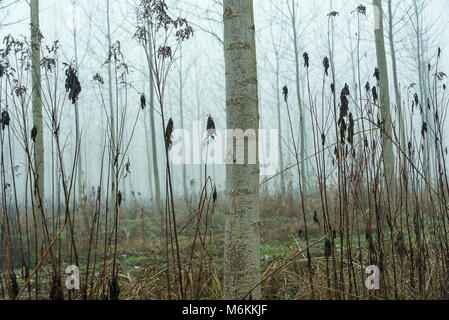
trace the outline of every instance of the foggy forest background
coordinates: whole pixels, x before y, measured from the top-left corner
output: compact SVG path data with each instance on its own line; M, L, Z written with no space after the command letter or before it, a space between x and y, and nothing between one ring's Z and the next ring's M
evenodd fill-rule
M449 297L449 181L445 162L448 155L447 116L449 98L447 94L449 1L443 0L375 0L364 4L357 1L237 0L94 0L0 0L0 95L1 117L0 179L2 214L0 218L0 299L366 299L440 299ZM259 175L257 167L213 163L218 153L226 160L224 131L228 122L267 129L267 141L258 147L270 158L278 158L277 166ZM201 149L188 149L184 164L176 163L183 140L172 133L179 129L188 130L190 144ZM381 288L368 289L365 278L373 266L381 271ZM73 267L81 272L77 287L66 287L65 279ZM42 87L42 96L37 95L36 82ZM35 113L42 99L42 114ZM280 134L270 136L274 128Z
M292 105L297 105L295 55L292 20L295 20L299 64L300 96L307 100L306 76L303 66L303 52L309 52L312 76L310 80L311 92L322 91L322 59L328 55L328 12L339 11L339 17L331 20L332 42L335 58L336 88L342 88L346 82L354 93L353 99L357 102L357 18L353 11L360 4L356 1L321 1L310 3L295 2L297 16L292 18L292 3L288 1L256 1L254 7L259 82L260 128L278 129L278 97L282 101L282 86L287 85L291 88L290 99ZM82 92L77 103L82 139L83 192L90 192L92 187L98 184L101 154L97 151L102 148L106 122L98 91L92 80L96 72L107 77L107 68L104 63L108 55L108 38L113 43L119 40L131 73L128 78L139 92L128 93L127 104L139 106L140 92L149 93L149 71L139 45L132 37L135 30L135 9L137 1L110 1L110 36L108 32L107 5L100 1L48 1L41 2L41 31L44 36L43 44L50 44L55 40L59 40L65 63L75 62L75 47L76 43ZM169 116L173 118L176 127L193 131L193 121L198 121L205 132L208 115L212 115L218 131L226 129L224 72L222 6L220 1L167 1L168 5L174 16L184 16L194 28L194 37L183 44L176 57L173 69L169 75L166 100ZM425 75L426 63L436 57L438 47L446 48L445 30L448 22L447 1L393 1L393 23L398 75L403 100L412 99L415 92L422 93L419 87L408 88L412 83L419 84L418 71ZM148 108L139 121L129 150L132 172L123 184L125 198L132 202L131 191L142 194L141 200L150 204L154 199L154 182L152 152L156 153L159 172L164 170L164 139L156 139L156 148L151 145ZM362 84L369 80L372 84L376 58L373 29L374 25L373 11L369 9L360 24L360 65ZM2 37L8 34L29 36L29 6L24 2L19 1L4 9L0 33ZM175 165L173 170L177 181L186 180L175 185L175 191L178 196L184 195L184 183L189 191L199 193L202 186L200 176L204 166L186 165L184 177L182 165ZM285 141L279 145L283 156L278 168L285 168L295 163L295 158L286 145L290 137L287 114L281 103L281 135ZM74 152L75 115L73 108L66 108L63 119L64 134L68 137L68 150ZM225 165L210 165L210 172L219 191L224 189ZM131 107L126 128L130 133L138 109ZM284 184L292 183L292 188L298 188L294 169L285 177ZM50 190L51 159L46 158L46 190ZM306 156L314 154L312 138L305 136ZM307 177L314 181L313 159L306 162ZM155 133L162 132L160 121L155 120ZM311 131L310 121L304 121L305 134ZM278 188L279 180L269 184L270 191ZM440 68L445 71L448 61L441 58ZM386 45L389 67L391 73L390 47ZM298 108L292 108L293 117L298 120ZM417 50L417 31L422 42L419 46L421 53ZM295 125L294 130L298 142L300 127ZM207 146L202 138L201 145L204 152ZM422 57L421 66L418 65L418 53ZM416 123L421 121L420 116L414 116ZM388 23L384 34L388 37ZM394 84L390 81L392 94ZM415 5L418 10L418 17L415 12ZM164 197L164 188L160 190Z

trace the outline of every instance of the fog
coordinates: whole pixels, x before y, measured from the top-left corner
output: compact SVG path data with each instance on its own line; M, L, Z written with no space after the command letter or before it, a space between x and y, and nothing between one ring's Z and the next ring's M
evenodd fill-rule
M75 40L79 64L78 73L82 88L78 103L80 122L82 175L84 192L89 192L99 184L102 152L105 139L106 117L98 87L93 82L93 75L98 73L107 79L107 68L104 63L108 56L106 1L70 0L45 0L40 2L40 22L44 45L49 45L56 40L60 41L62 57L60 62L72 63L75 59ZM184 16L193 25L194 37L182 44L182 50L178 50L167 84L166 97L168 116L173 118L175 128L188 130L193 149L193 141L200 145L204 153L207 148L204 132L208 115L212 115L218 132L222 132L226 129L222 10L220 1L168 1L169 8L175 16ZM322 88L322 59L329 55L328 42L329 30L334 53L337 91L347 82L352 92L351 104L356 103L358 88L356 79L358 24L356 12L358 1L315 1L298 3L297 22L297 33L300 61L300 88L305 106L309 101L306 72L302 65L302 53L307 52L310 57L310 89L312 100L320 101ZM278 129L276 101L284 84L291 88L290 101L293 107L298 104L295 90L295 63L289 1L256 0L254 4L255 15L259 89L260 127L267 130ZM134 38L137 1L112 1L110 5L111 42L119 41L130 72L128 78L133 88L119 94L120 103L130 106L126 122L125 136L130 136L139 107L140 94L149 92L149 74L143 50ZM416 37L412 1L393 1L396 55L398 72L403 101L410 100L416 90L407 89L410 84L418 83ZM147 152L152 144L144 125L149 120L149 108L139 118L129 150L130 172L122 187L126 199L131 197L131 192L139 193L143 201L152 202L155 181L148 167L155 165ZM445 70L449 67L447 57L448 42L445 32L449 19L448 2L443 0L425 1L421 20L425 43L423 64L434 62L439 46L443 52L438 69ZM376 55L373 30L374 20L372 7L368 5L367 14L360 19L360 59L361 83L374 83L373 73L376 66ZM25 1L2 1L0 38L10 34L15 37L30 37L29 4ZM187 152L188 158L186 168L186 182L192 192L199 192L204 175L205 155L198 165L198 150ZM66 159L73 159L75 140L75 107L66 102L61 130L64 136ZM282 112L282 143L283 163L275 167L278 172L296 162L289 145L291 140L286 112ZM45 144L46 198L50 196L52 188L51 138L46 127ZM160 119L156 116L155 126L159 172L163 180L165 154ZM18 171L17 189L22 191L26 172L26 160L19 144L14 144L16 160L20 167ZM225 165L210 163L207 170L220 191L224 189ZM183 165L174 163L174 181L181 181ZM313 161L309 160L306 166L307 176L316 177ZM314 153L311 137L305 139L308 157ZM293 122L298 123L298 108L292 107ZM182 196L182 182L174 184L176 193ZM336 10L338 16L329 23L328 12ZM276 82L276 53L279 65L279 88ZM297 180L292 172L287 178L296 186ZM312 130L310 122L305 120L306 133ZM299 139L299 126L295 126L296 143ZM275 179L269 185L270 190L277 188ZM181 99L183 108L183 120L180 115ZM107 101L107 86L102 94ZM335 133L327 141L335 141ZM222 137L214 144L224 143ZM203 131L202 137L198 137L198 130ZM421 117L415 116L414 121L419 122ZM387 56L388 62L391 67L391 57ZM387 36L389 23L385 23ZM394 86L390 80L391 94ZM181 139L173 142L179 146ZM386 45L388 56L390 47ZM306 112L307 120L311 116Z

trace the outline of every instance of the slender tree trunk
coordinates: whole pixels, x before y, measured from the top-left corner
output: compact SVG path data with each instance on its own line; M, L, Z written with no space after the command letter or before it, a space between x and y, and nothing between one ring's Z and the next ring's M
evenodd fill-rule
M184 87L183 78L183 62L182 45L181 43L179 47L180 51L180 55L179 76L179 102L181 122L181 128L184 129L184 125L183 102L183 85ZM184 195L186 203L188 203L188 197L187 180L186 165L185 161L187 160L186 155L188 151L188 150L184 149L186 148L185 139L188 137L183 137L183 158L182 171L183 187Z
M355 58L356 54L355 51L356 51L353 46L352 36L351 25L351 20L348 20L348 33L350 49L351 60L351 64L353 83L353 87L355 88L354 93L354 101L358 102L359 100L359 96L358 98L359 92L358 83L356 79L357 77ZM332 52L334 52L334 49L332 49ZM356 125L360 126L360 123ZM332 22L333 24L333 20L332 18Z
M112 188L111 189L111 196L110 207L114 209L116 201L115 180L116 175L115 172L115 166L113 157L115 156L116 150L115 119L114 115L113 100L112 75L112 68L111 61L109 61L108 66L108 84L109 98L110 116L110 120L111 147L111 163L110 176ZM108 54L112 47L111 35L110 22L110 0L107 0L107 30L108 50Z
M296 5L295 0L291 0L292 10L292 14L291 19L293 31L293 41L295 57L295 63L296 91L299 110L300 122L299 120L300 134L300 147L301 173L301 177L303 189L304 192L307 192L307 173L305 167L306 162L302 160L306 159L306 137L304 107L302 101L301 94L300 71L300 57L297 31L296 20Z
M148 173L148 178L149 188L150 198L154 198L153 185L152 166L150 150L151 146L150 141L150 133L149 129L148 124L149 121L147 112L144 112L144 118L143 116L145 135L146 150ZM151 105L149 109L148 107L149 112L151 112ZM144 82L145 84L146 77L144 77ZM145 92L145 87L143 91Z
M38 248L40 250L45 239L43 227L43 217L41 217L41 212L40 205L44 206L45 192L44 185L45 187L44 154L43 130L42 107L41 77L40 60L41 58L40 53L41 37L39 19L39 0L31 0L31 28L32 50L32 105L33 123L38 129L38 133L34 144L35 162L35 167L37 178L37 187L43 203L41 205L36 192L34 192L35 198L34 203L35 207L34 210L36 215L38 239Z
M197 114L196 117L198 122L200 122L201 118L201 108L200 95L199 93L200 91L198 83L199 83L198 76L198 69L196 64L196 69L195 80L197 84L195 87L196 97L197 111L196 109ZM198 167L198 194L200 194L202 189L201 183L202 179L202 167L200 164ZM202 139L201 134L198 134L196 138L197 140L197 145L201 147L201 141ZM195 139L195 138L196 137L192 138Z
M397 70L397 64L395 47L394 43L393 20L392 0L388 0L388 11L389 33L389 37L390 49L391 53L393 77L395 93L396 103L398 112L399 124L399 129L401 148L405 150L406 146L404 122L402 109L401 96L399 86Z
M82 158L82 152L80 152L78 156L78 169L77 167L78 175L78 191L81 202L84 196L83 181ZM73 12L73 35L75 59L75 67L79 78L79 70L77 40L77 30L76 25L75 12ZM76 137L76 143L79 144L79 149L81 150L80 132L79 109L78 100L75 103L75 115ZM72 0L73 11L75 9L75 0Z
M276 56L276 89L277 109L278 130L279 130L278 136L279 156L280 161L279 165L281 171L284 167L283 155L282 150L282 135L281 106L280 97L281 87L279 77L280 69L280 65L279 56L277 51L275 48ZM281 197L283 197L285 192L285 178L284 174L281 174L280 179L280 187Z
M379 28L375 29L375 38L377 59L380 76L379 84L380 94L380 106L382 114L383 127L384 131L383 138L383 154L385 173L386 184L391 197L389 198L393 201L396 201L395 194L396 196L396 181L394 167L394 158L392 142L392 127L390 107L389 85L387 64L384 39L383 15L382 10L382 0L373 0L373 5L378 8L379 15L378 20L379 18Z
M232 156L234 147L233 139L228 138L226 176L226 202L224 273L224 299L240 299L260 281L260 224L259 201L259 167L257 151L256 155L244 153L245 164L237 164ZM256 58L255 31L253 8L253 0L224 0L223 4L224 16L224 50L226 70L226 101L227 129L255 130L253 141L248 137L248 145L253 142L257 147L259 123L257 65ZM261 299L260 286L252 292L251 299ZM256 164L248 164L249 157L254 157Z
M156 132L155 123L155 104L154 106L155 99L154 84L153 77L153 73L149 69L150 85L150 99L149 104L150 110L150 125L151 137L152 155L152 159L155 193L155 200L157 209L161 217L161 223L163 219L163 214L161 201L161 197L160 184L158 163L157 154ZM149 57L150 61L153 61L153 48L151 34L152 33L148 32L148 43ZM150 30L150 28L147 29Z
M419 99L422 106L421 115L422 121L427 123L431 127L433 122L429 117L429 111L427 107L427 94L426 65L424 55L424 46L422 37L423 33L422 11L422 7L418 7L418 1L416 0L413 3L414 8L414 12L416 20L415 22L416 34L416 49L418 69L418 73L420 90ZM429 141L433 141L430 138L432 130L429 130L429 132L423 139L424 150L423 151L423 170L426 177L428 180L430 177L431 167L432 163L431 158L429 147Z

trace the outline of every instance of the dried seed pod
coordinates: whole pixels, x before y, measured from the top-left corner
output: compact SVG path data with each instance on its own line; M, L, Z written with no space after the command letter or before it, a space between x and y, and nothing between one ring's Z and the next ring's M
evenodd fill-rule
M68 67L65 72L66 78L65 86L66 92L69 92L69 98L72 102L72 104L75 104L81 91L81 87L76 71L72 66L68 65L65 65Z
M374 102L375 103L379 102L378 101L378 96L377 89L374 85L372 89L372 94Z
M348 95L350 95L349 87L346 83L345 85L341 92L340 99L340 118L345 117L348 115L349 106L349 102L347 98Z
M214 187L213 197L213 201L216 202L217 198L217 194L216 187Z
M379 114L378 112L377 117L377 125L380 129L383 123L382 119L381 121L381 116Z
M370 90L370 84L368 81L365 86L366 93L367 92L371 91Z
M422 135L424 139L426 132L427 134L428 129L427 127L427 123L425 122L423 122L421 131L421 135Z
M170 46L160 46L158 50L158 58L172 58L172 50Z
M352 113L350 113L349 116L349 122L348 133L348 137L347 139L350 144L353 145L354 141L353 139L354 135L354 122Z
M304 66L305 68L309 68L309 56L307 52L304 52L303 56L304 60Z
M216 130L215 125L213 118L209 115L207 122L207 135L206 139L210 137L212 137L212 139L215 139L216 134Z
M168 122L167 127L165 133L165 139L166 147L169 151L171 149L172 143L172 139L174 128L174 124L172 119L170 118Z
M414 101L416 105L419 105L419 98L417 93L415 93L414 96Z
M93 81L95 81L102 85L104 84L104 80L99 73L96 73L93 78Z
M146 106L146 98L144 93L142 93L140 99L140 101L141 109L144 110Z
M0 64L0 78L2 78L5 73L6 68L1 62Z
M122 199L122 195L121 191L119 191L117 197L118 208L119 207L121 207Z
M330 66L329 61L329 60L326 56L323 61L323 65L325 70L325 75L328 76L328 70Z
M4 110L1 115L2 116L0 121L2 125L2 130L4 130L6 126L9 126L10 124L10 118L9 114L7 110Z
M36 138L38 134L38 128L35 124L31 131L31 136L32 140L35 144L36 141Z
M342 144L345 144L345 138L347 127L346 123L343 117L341 117L338 122L338 124L340 128L340 136Z
M335 16L339 15L339 13L335 11L333 11L327 14L329 15L326 16L331 17L337 17Z
M375 71L373 75L373 78L374 76L379 83L380 77L380 73L379 68L378 69L376 66Z
M131 164L130 165L130 160L128 157L128 160L125 166L125 169L127 174L131 174L130 168Z
M288 98L288 87L285 85L283 88L283 94L285 102L287 102Z
M438 72L433 75L440 81L443 81L447 76L444 72Z
M365 6L361 4L356 8L355 12L356 10L357 12L358 13L364 15L366 15L366 6Z
M350 95L350 92L349 87L347 83L345 83L345 85L342 91L345 95Z

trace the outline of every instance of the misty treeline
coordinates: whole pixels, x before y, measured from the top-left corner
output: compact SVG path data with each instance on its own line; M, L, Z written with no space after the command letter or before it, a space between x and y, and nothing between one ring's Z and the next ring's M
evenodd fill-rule
M215 1L172 1L156 0L112 1L32 1L0 1L0 34L4 36L0 50L1 165L0 270L0 299L437 299L449 297L449 228L446 123L449 100L446 92L447 42L442 36L446 20L444 1L374 0L370 3L323 1L308 4L296 0L272 1L233 0ZM367 284L369 265L378 269L380 287L373 289ZM246 139L225 136L225 129L242 129ZM243 153L244 164L239 164L233 151L239 155L239 140L248 151ZM259 141L262 129L278 130ZM263 154L272 162L249 163ZM256 155L251 154L250 139L256 140ZM232 143L230 156L225 142Z

